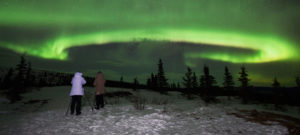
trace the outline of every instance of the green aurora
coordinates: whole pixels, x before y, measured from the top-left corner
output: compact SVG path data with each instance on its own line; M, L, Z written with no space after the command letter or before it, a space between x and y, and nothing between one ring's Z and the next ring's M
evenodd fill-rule
M42 45L35 45L31 48L30 45L19 45L17 44L1 43L6 45L5 47L12 49L18 52L27 52L28 54L38 56L44 58L57 59L62 60L66 60L68 55L65 50L70 47L87 45L94 44L100 44L98 45L114 42L128 42L135 40L149 39L162 41L185 42L208 44L212 44L216 46L222 46L243 48L257 50L257 52L254 56L250 56L241 58L227 53L224 54L211 52L195 54L186 53L186 57L199 57L225 61L229 62L238 63L254 63L267 62L279 60L283 60L295 58L295 49L287 41L281 40L277 38L265 36L252 36L244 35L241 33L217 32L190 30L174 30L172 29L168 30L162 29L164 30L158 30L154 33L149 33L145 31L133 30L135 31L121 31L114 33L96 33L67 37L59 37L52 41L48 41Z
M0 29L4 29L0 32L0 47L6 48L19 53L25 52L29 55L42 58L66 61L70 60L68 50L73 47L87 46L94 44L101 45L118 42L118 43L139 42L146 40L193 43L199 45L219 46L223 47L247 49L255 52L250 54L245 54L230 52L221 52L217 50L212 50L204 52L184 52L185 65L192 66L191 59L208 59L230 63L241 64L259 64L282 61L299 61L299 56L297 52L299 49L298 31L294 30L298 24L300 13L299 2L286 1L280 0L253 0L249 1L239 0L223 1L225 0L189 0L185 1L175 0L119 0L117 1L105 0L28 0L24 1L20 0L0 0Z

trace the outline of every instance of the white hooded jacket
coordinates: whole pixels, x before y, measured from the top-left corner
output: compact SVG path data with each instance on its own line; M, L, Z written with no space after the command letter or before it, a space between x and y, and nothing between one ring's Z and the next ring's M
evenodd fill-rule
M86 82L84 78L82 77L82 73L76 72L74 76L75 77L73 77L71 82L72 86L70 94L70 96L79 95L83 96L84 94L84 90L82 86L82 85L86 84Z

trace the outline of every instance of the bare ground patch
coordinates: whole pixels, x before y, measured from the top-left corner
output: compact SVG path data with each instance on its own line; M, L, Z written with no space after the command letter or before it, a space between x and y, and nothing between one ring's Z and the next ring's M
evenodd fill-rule
M254 109L255 110L238 110L238 112L231 113L227 113L227 114L236 116L237 117L242 118L248 121L259 123L265 125L273 125L278 123L279 124L288 128L289 134L292 135L300 135L300 119L284 115L278 114L262 111L258 111Z

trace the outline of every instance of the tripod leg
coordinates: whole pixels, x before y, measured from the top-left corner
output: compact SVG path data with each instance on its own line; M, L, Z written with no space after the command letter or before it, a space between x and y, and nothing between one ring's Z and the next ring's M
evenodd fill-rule
M92 113L94 111L93 107L88 99L86 95L84 96L90 106L92 110Z
M71 104L71 100L69 104L69 105L65 114L65 116L67 116L69 112Z

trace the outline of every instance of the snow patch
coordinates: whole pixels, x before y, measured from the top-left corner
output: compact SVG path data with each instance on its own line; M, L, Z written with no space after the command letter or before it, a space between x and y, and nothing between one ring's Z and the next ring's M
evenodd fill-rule
M41 134L45 135L62 134L85 134L122 135L126 134L135 135L160 135L158 134L174 135L198 134L205 135L237 135L241 134L246 135L279 135L288 134L288 129L276 123L268 126L257 123L250 122L226 113L234 110L232 107L221 104L215 104L207 106L203 105L202 101L198 100L187 100L181 97L179 93L173 92L168 96L153 92L145 92L141 91L137 94L144 95L148 95L147 98L151 99L158 98L156 99L167 98L169 104L161 105L146 103L146 110L136 110L130 102L117 105L106 105L104 109L97 110L93 112L88 105L82 108L82 115L78 116L70 115L65 116L66 108L69 102L68 91L70 90L66 87L58 87L56 88L46 88L35 93L28 94L27 100L36 97L43 97L43 99L51 99L49 102L34 112L15 112L4 109L0 111L0 134L8 134L17 135L21 133L24 135ZM122 89L112 89L118 91ZM87 91L92 89L86 88Z

